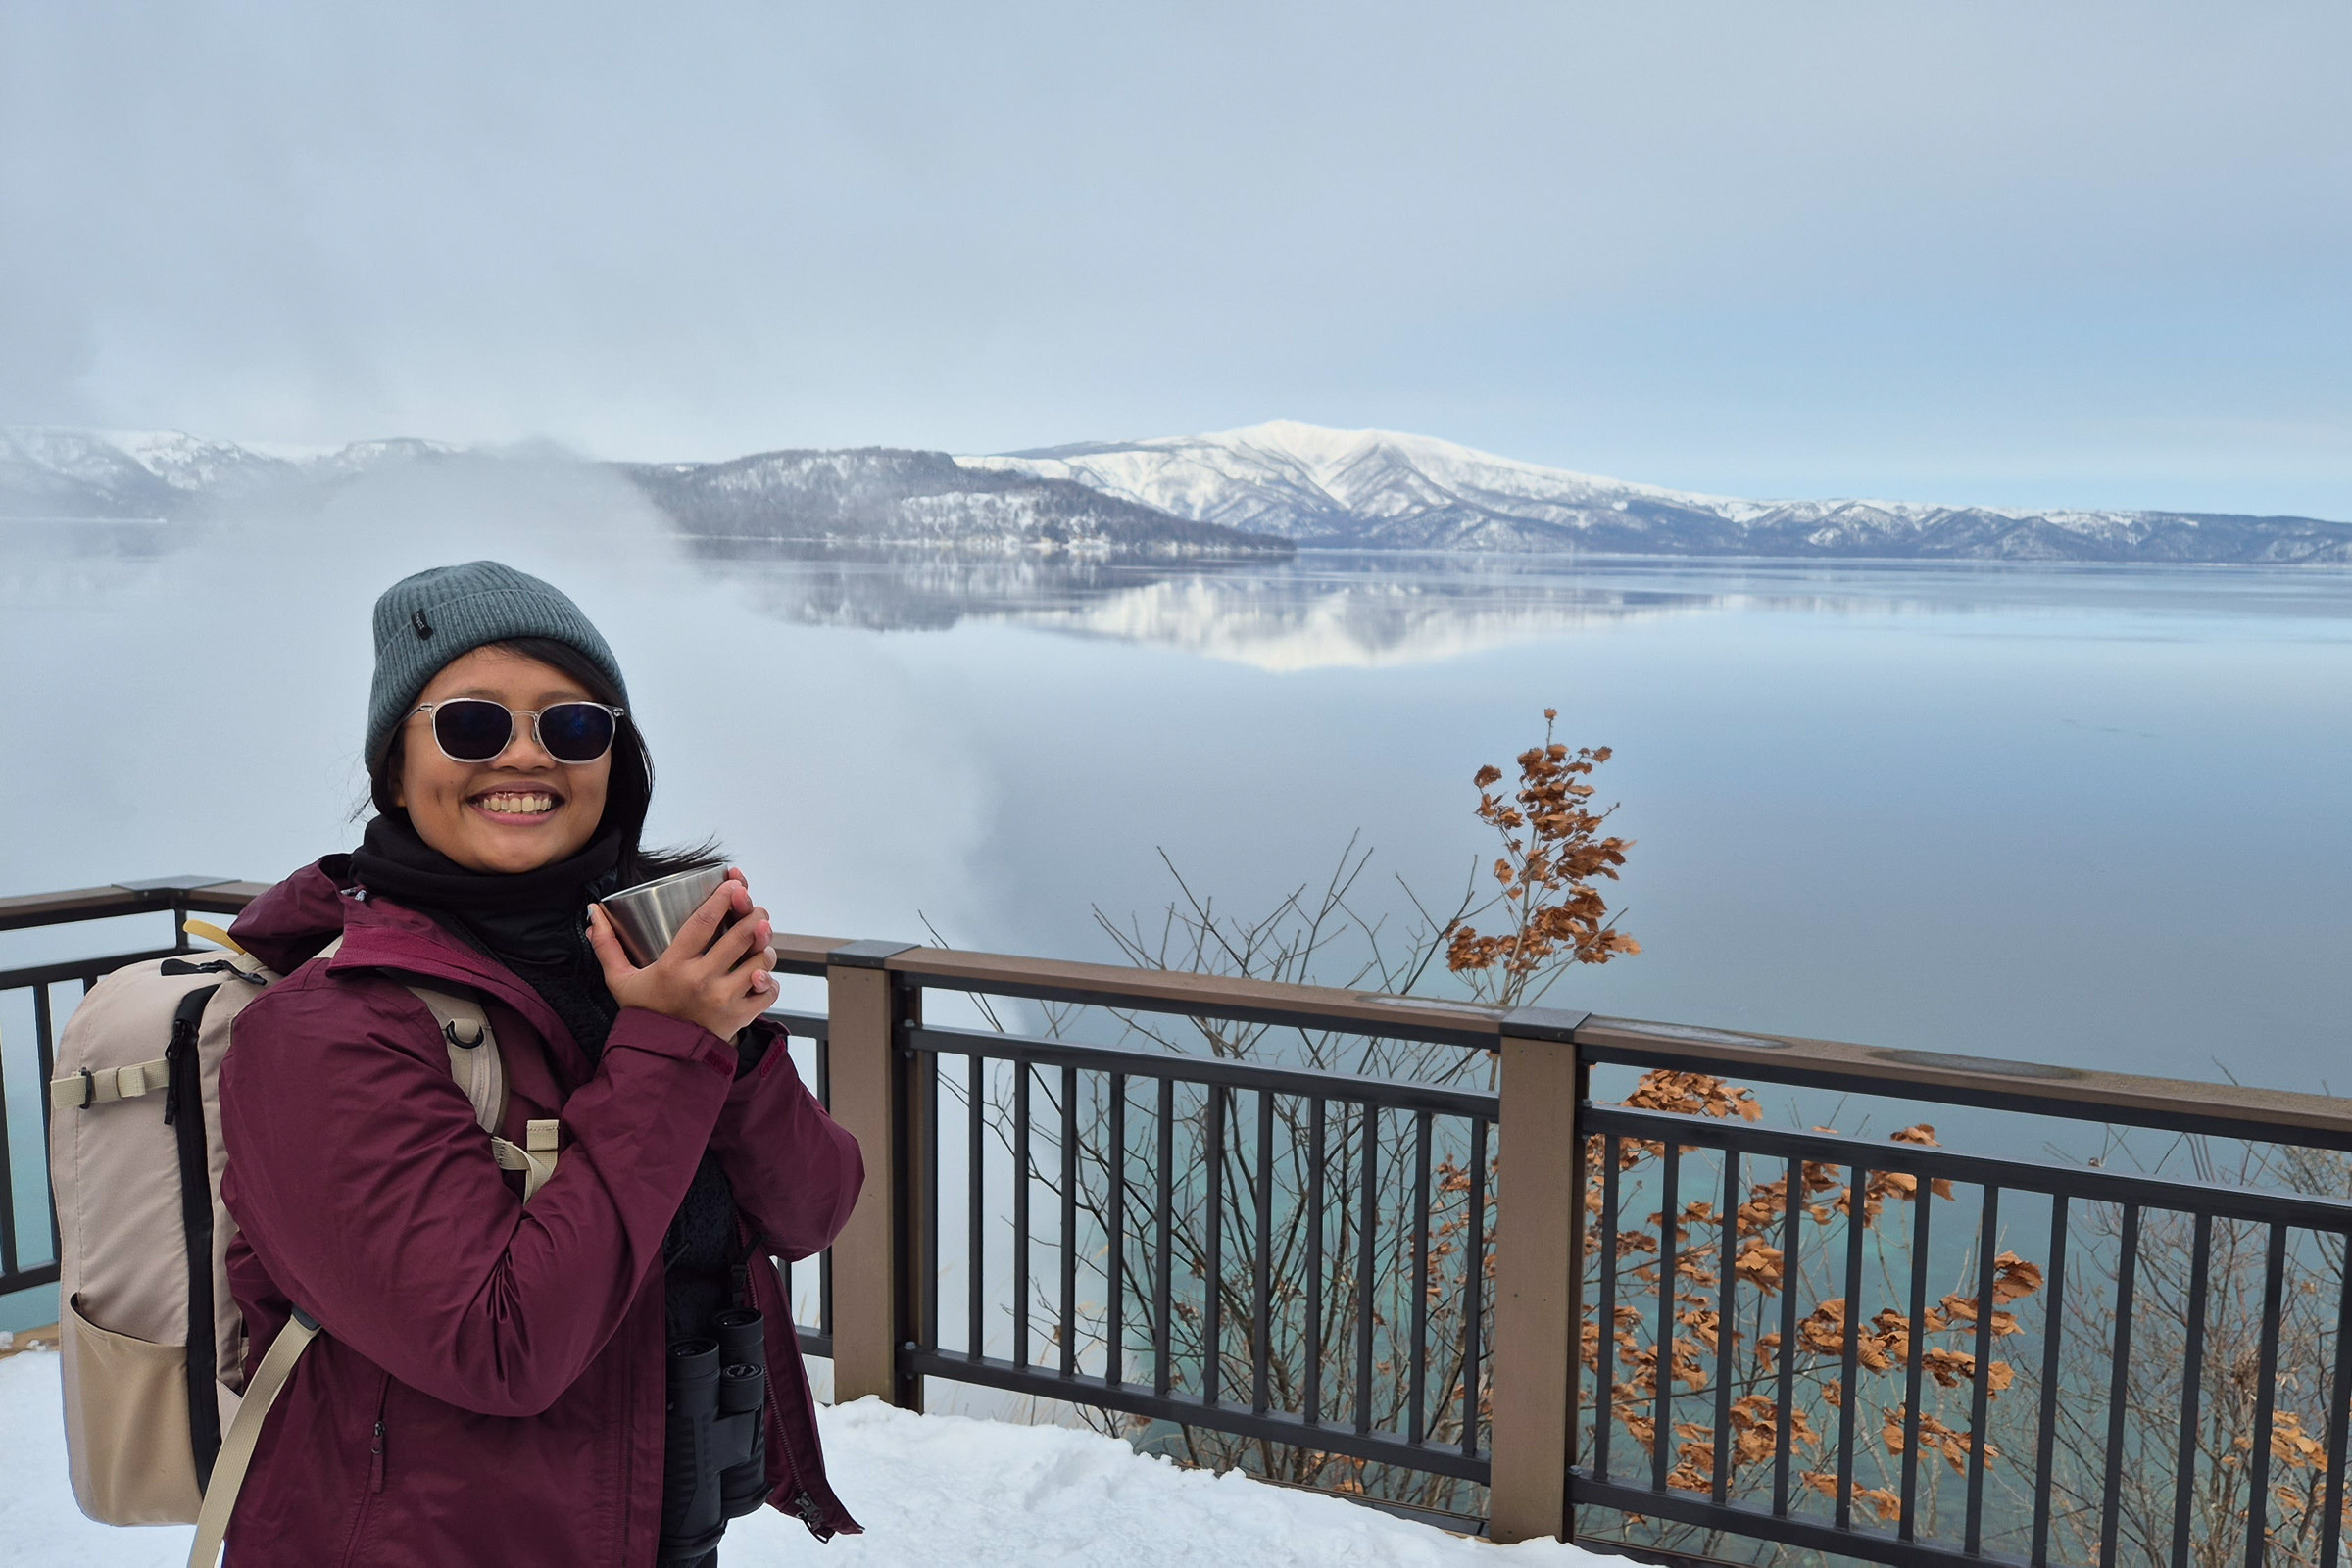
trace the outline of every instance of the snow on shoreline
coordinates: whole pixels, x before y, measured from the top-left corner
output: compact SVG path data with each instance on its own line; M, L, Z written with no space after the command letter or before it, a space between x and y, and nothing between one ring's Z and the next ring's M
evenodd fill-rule
M1553 1542L1500 1547L1456 1537L1340 1500L1179 1467L1094 1433L897 1411L871 1399L820 1411L831 1475L868 1534L819 1545L795 1522L767 1510L733 1524L719 1557L724 1568L770 1568L774 1565L1025 1565L1127 1563L1227 1568L1242 1564L1328 1565L1332 1568L1564 1568L1600 1559ZM74 1507L66 1479L56 1354L32 1350L0 1363L0 1566L80 1564L88 1568L173 1568L184 1563L190 1532L185 1527L117 1529L90 1523Z

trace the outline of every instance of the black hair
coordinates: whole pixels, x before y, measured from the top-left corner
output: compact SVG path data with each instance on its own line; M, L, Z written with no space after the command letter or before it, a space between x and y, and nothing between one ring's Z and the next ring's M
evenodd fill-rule
M641 843L643 825L651 804L655 766L633 714L625 711L617 721L605 809L598 832L618 829L621 837L620 881L624 887L679 872L725 864L724 852L713 838L684 848L647 849ZM594 701L623 708L619 688L593 662L568 643L550 638L518 637L488 645L553 667L581 687ZM369 798L376 811L387 816L402 811L396 801L405 755L406 725L395 728L390 742L369 770Z

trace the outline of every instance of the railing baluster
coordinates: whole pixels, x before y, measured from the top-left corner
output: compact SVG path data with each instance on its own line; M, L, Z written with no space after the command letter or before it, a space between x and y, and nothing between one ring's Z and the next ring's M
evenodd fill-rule
M1222 1327L1222 1218L1224 1188L1225 1117L1225 1087L1213 1084L1207 1088L1205 1171L1206 1175L1206 1260L1204 1286L1201 1399L1211 1406L1218 1402L1220 1389Z
M1592 1474L1596 1481L1606 1483L1611 1479L1609 1457L1615 1416L1617 1279L1618 1274L1621 1139L1610 1134L1603 1139L1603 1187L1598 1252L1599 1276L1596 1317L1599 1333L1596 1353L1594 1433Z
M942 1188L945 1164L940 1155L943 1123L940 1112L942 1065L937 1056L921 1056L914 1062L921 1128L909 1134L917 1146L912 1152L922 1168L921 1274L915 1288L915 1328L922 1345L940 1347L946 1306L942 1294Z
M1653 1491L1666 1492L1673 1430L1675 1317L1679 1257L1679 1164L1682 1147L1670 1138L1661 1143L1661 1200L1656 1322L1654 1339L1651 1465Z
M1965 1548L1972 1556L1981 1552L1985 1452L1989 1440L1990 1358L1994 1324L1999 1188L1988 1182L1984 1187L1979 1242L1979 1278L1975 1376L1972 1396L1971 1435L1967 1472Z
M1077 1377L1077 1259L1079 1248L1076 1193L1077 1185L1077 1121L1076 1117L1077 1068L1065 1065L1061 1071L1060 1143L1060 1206L1059 1313L1060 1374L1065 1378Z
M1361 1183L1356 1292L1357 1319L1357 1347L1355 1376L1355 1430L1360 1434L1372 1430L1372 1414L1376 1244L1379 1213L1378 1159L1379 1111L1369 1102L1361 1107L1359 1126Z
M1308 1426L1319 1424L1323 1418L1324 1302L1325 1273L1325 1195L1328 1159L1327 1102L1319 1095L1310 1102L1307 1205L1305 1217L1307 1249L1304 1335L1304 1381L1303 1417Z
M2352 1231L2338 1234L2338 1306L2330 1395L2326 1417L2326 1472L2327 1501L2322 1514L2322 1543L2320 1568L2338 1568L2344 1496L2344 1474L2347 1445L2348 1409L2352 1409Z
M2042 1301L2044 1324L2043 1365L2039 1400L2031 1565L2041 1568L2047 1565L2059 1390L2062 1373L2063 1317L2065 1300L2069 1201L2063 1193L2051 1197L2051 1227Z
M828 1248L817 1256L818 1272L818 1310L820 1331L829 1337L834 1333L833 1297L834 1293L834 1269L832 1249Z
M10 1127L7 1111L5 1054L0 1052L0 1278L13 1278L19 1266L16 1203L13 1188L13 1152L8 1135ZM45 1074L37 1089L40 1100L46 1104L49 1093Z
M967 1227L967 1356L976 1362L982 1358L984 1327L984 1156L983 1083L985 1059L975 1052L968 1059L967 1119L967 1188L965 1198Z
M54 1073L54 1025L50 988L45 983L32 987L33 999L37 1070L36 1097L41 1114L45 1152L52 1114L52 1104L48 1084ZM52 1257L62 1257L62 1246L57 1224L55 1203L53 1195L48 1205ZM85 981L84 994L89 990Z
M2182 1388L2178 1437L2172 1562L2175 1568L2186 1568L2192 1544L2191 1533L2200 1415L2200 1403L2211 1245L2212 1216L2201 1212L2194 1217L2187 1326L2181 1370Z
M2246 1568L2263 1568L2266 1554L2272 1451L2287 1230L2281 1223L2269 1226L2257 1372L2255 1425L2252 1438L2245 1559Z
M1845 1294L1838 1429L1838 1449L1835 1510L1836 1527L1842 1531L1852 1529L1852 1496L1858 1404L1859 1330L1862 1313L1861 1291L1863 1272L1867 1170L1857 1162L1851 1169L1847 1192Z
M2116 1564L2120 1519L2121 1487L2130 1392L2129 1383L2140 1216L2139 1204L2124 1204L2118 1258L2114 1344L2109 1397L2109 1426L2103 1473L2105 1477L2101 1504L2101 1530L2098 1561L2102 1564Z
M1028 1063L1017 1058L1009 1063L1014 1073L1013 1228L1012 1266L1013 1364L1022 1368L1029 1366L1029 1283L1031 1244L1030 1205L1031 1073Z
M1124 1309L1126 1295L1126 1115L1128 1099L1127 1074L1114 1070L1109 1075L1109 1124L1105 1165L1108 1176L1108 1234L1105 1252L1106 1301L1105 1382L1114 1387L1126 1383L1126 1364Z
M1153 1392L1164 1398L1172 1388L1172 1307L1174 1143L1174 1080L1163 1076L1158 1081L1156 1132L1155 1242L1153 1267Z
M1724 1149L1724 1212L1722 1216L1722 1240L1715 1258L1715 1503L1720 1504L1731 1495L1731 1343L1739 1309L1739 1291L1733 1288L1740 1277L1731 1266L1738 1260L1740 1233L1740 1151Z
M1731 1396L1736 1311L1735 1270L1740 1159L1736 1147L1723 1151L1723 1201L1719 1221L1717 1342L1712 1500L1719 1505L1727 1501L1733 1445L1731 1427Z
M818 1320L820 1331L830 1338L834 1332L834 1250L830 1245L818 1253ZM829 1110L832 1102L830 1074L831 1058L829 1036L814 1041L814 1059L817 1082L816 1093L820 1104ZM936 1214L936 1196L929 1208Z
M1790 1510L1792 1436L1788 1412L1794 1409L1794 1359L1797 1344L1797 1298L1801 1273L1803 1196L1803 1161L1793 1154L1787 1162L1784 1201L1780 1340L1776 1361L1777 1383L1773 1515L1785 1519Z
M1252 1367L1251 1411L1262 1416L1269 1408L1272 1316L1271 1300L1272 1199L1274 1180L1274 1095L1263 1088L1257 1094L1256 1165L1252 1297Z
M1413 1175L1412 1277L1409 1286L1412 1297L1408 1426L1408 1441L1419 1445L1426 1435L1425 1388L1427 1372L1427 1308L1429 1292L1428 1263L1431 1203L1429 1190L1431 1158L1432 1113L1424 1109L1416 1113Z
M1463 1281L1464 1342L1462 1383L1462 1453L1473 1457L1480 1451L1481 1393L1484 1384L1483 1357L1484 1270L1486 1251L1487 1166L1489 1123L1483 1116L1471 1117L1470 1190ZM1582 1258L1573 1261L1581 1269Z
M1900 1468L1900 1510L1897 1539L1904 1542L1916 1541L1917 1488L1931 1242L1932 1185L1927 1177L1918 1178L1912 1194L1912 1248L1902 1454Z

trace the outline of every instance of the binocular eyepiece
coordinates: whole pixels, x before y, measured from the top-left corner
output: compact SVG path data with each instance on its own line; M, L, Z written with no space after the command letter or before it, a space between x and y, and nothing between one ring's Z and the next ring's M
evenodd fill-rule
M665 1472L659 1562L664 1568L693 1568L715 1550L729 1520L755 1511L767 1493L764 1431L767 1374L762 1314L753 1308L722 1311L711 1320L712 1335L675 1340L668 1347Z

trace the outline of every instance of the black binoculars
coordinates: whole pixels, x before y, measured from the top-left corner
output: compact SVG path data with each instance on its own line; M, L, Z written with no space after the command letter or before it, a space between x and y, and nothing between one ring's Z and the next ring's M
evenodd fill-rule
M659 1561L662 1568L696 1568L714 1552L729 1520L753 1512L767 1495L764 1424L767 1379L762 1314L741 1308L721 1312L711 1320L712 1335L675 1340L668 1347L665 1472Z

